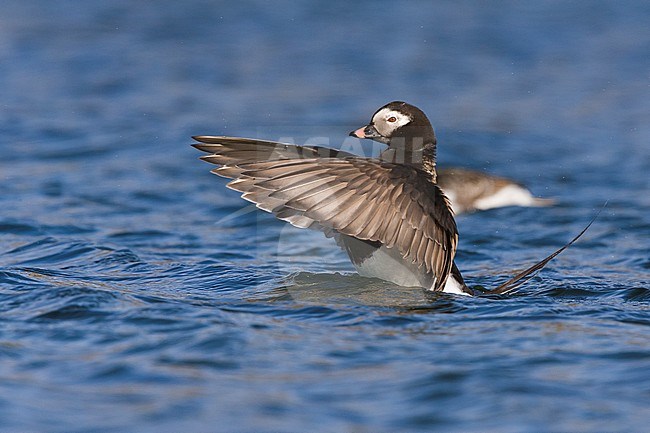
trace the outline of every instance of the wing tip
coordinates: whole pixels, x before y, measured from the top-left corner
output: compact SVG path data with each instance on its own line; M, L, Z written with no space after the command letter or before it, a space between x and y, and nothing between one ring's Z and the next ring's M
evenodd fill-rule
M214 153L216 149L220 148L232 142L237 139L235 137L221 136L195 135L190 137L199 143L192 143L191 146L201 151L210 153Z
M218 143L218 140L227 140L232 138L233 137L223 136L222 136L200 135L191 136L192 139L199 142L206 143Z
M200 151L208 153L214 153L219 146L215 146L214 144L194 143L192 143L191 146Z

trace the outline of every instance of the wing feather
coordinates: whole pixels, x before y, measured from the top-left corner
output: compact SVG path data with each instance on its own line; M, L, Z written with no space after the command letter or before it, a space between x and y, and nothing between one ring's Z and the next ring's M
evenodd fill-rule
M201 136L194 138L201 142L194 146L208 154L201 159L221 167L213 170L214 174L233 179L227 186L242 193L242 197L255 203L259 207L296 226L318 228L331 234L331 230L363 240L378 241L390 248L395 248L408 260L430 272L436 280L434 290L442 290L452 267L457 243L457 228L446 199L438 187L432 183L428 174L414 167L377 160L357 157L347 153L319 147L303 147L261 140L230 137Z

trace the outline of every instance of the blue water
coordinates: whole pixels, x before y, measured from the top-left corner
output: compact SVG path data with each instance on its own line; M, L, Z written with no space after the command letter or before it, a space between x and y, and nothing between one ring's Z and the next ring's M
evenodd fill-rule
M343 2L71 1L5 0L0 18L0 432L383 432L406 431L521 432L558 431L647 431L650 412L650 7L646 1ZM438 134L440 165L458 164L518 179L539 195L558 199L558 206L541 209L507 208L457 217L461 238L457 261L470 285L491 287L571 239L608 199L610 203L587 234L515 295L501 298L435 296L356 276L342 251L318 233L293 229L260 212L254 212L198 159L189 137L198 134L229 134L359 147L346 133L365 123L376 108L396 98L418 105L430 116Z

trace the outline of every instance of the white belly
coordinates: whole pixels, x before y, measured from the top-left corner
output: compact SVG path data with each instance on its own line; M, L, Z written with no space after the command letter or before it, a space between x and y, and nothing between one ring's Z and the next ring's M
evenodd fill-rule
M357 264L353 262L359 274L363 276L378 278L405 287L424 287L425 289L432 290L436 280L408 260L403 259L398 250L383 246L378 249L369 257L361 263ZM462 290L463 285L458 282L451 274L445 284L443 292L464 295L470 295Z
M360 275L364 276L377 278L392 282L398 285L408 287L415 287L423 285L417 275L418 267L405 261L396 249L383 246L377 250L368 258L361 263L355 265Z

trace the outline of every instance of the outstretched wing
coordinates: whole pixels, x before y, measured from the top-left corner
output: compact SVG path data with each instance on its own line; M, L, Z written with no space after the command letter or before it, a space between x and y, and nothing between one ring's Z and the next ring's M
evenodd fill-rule
M259 207L296 226L332 230L364 240L377 241L390 248L394 247L406 258L430 272L436 277L434 290L442 290L452 267L458 239L456 225L446 199L440 189L430 181L427 174L413 167L358 157L326 148L304 147L258 140L228 137L202 137L193 137L202 143L193 146L208 153L202 159L221 167L211 170L214 174L233 179L227 186L242 193L242 197L254 203Z

